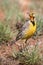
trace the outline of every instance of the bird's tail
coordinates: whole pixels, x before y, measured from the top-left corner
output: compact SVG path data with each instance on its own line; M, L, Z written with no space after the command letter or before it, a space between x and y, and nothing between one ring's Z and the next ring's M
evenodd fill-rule
M16 39L11 41L11 45L15 44L16 42L17 41L22 38L22 34L20 33L18 33Z
M10 45L11 47L14 43L15 45L18 40L14 39L16 40L12 40L10 43Z
M16 36L16 39L11 41L10 45L17 44L15 43L19 40Z
M16 41L14 40L12 40L10 44L11 47L13 44L15 44Z

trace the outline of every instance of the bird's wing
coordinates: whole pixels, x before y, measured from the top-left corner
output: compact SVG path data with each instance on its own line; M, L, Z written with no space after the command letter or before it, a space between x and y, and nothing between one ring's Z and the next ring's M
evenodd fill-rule
M30 21L27 21L23 26L21 30L22 31L23 31L29 27L29 25Z
M17 35L16 40L20 40L18 39L23 38L25 32L29 27L29 22L31 21L27 21L23 26L21 29L21 30Z

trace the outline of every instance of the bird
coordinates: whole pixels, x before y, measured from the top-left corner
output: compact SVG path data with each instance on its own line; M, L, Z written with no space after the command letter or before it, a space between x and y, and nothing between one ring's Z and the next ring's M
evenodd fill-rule
M28 20L26 20L26 21L23 26L22 26L20 31L18 33L14 42L14 43L20 39L24 40L25 38L25 43L27 43L27 41L32 35L33 37L34 32L35 34L36 28L36 22L35 18L34 13L30 13L29 16Z
M36 23L34 13L30 13L32 14L29 14L29 18L22 27L21 30L22 31L19 31L18 35L17 33L16 41L20 39L26 39L25 43L26 42L27 42L28 39L32 36L33 36L34 32L35 34L36 28Z

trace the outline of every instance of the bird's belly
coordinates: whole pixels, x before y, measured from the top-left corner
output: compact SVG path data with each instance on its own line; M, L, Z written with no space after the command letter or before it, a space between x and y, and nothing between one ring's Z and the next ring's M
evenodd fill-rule
M26 30L23 37L24 39L29 38L34 34L36 30L36 25L35 27L31 26L30 28Z

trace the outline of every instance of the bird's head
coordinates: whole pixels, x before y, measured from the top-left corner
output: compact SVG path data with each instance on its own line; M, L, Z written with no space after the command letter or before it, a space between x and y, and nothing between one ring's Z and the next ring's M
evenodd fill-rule
M29 15L29 19L34 26L36 24L35 17L34 13L30 13Z
M29 19L32 21L34 21L35 17L34 13L30 13L29 15Z

